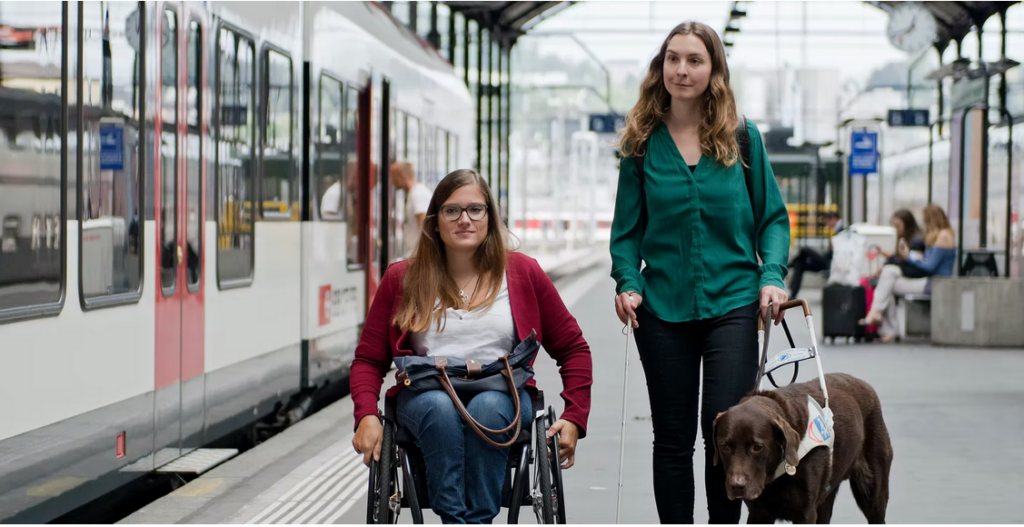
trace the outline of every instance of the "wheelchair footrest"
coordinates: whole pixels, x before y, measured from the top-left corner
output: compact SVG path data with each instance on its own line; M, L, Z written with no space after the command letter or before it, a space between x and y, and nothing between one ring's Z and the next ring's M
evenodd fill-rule
M765 373L770 373L784 366L796 363L813 358L815 355L811 348L793 348L780 352L767 361L765 368Z

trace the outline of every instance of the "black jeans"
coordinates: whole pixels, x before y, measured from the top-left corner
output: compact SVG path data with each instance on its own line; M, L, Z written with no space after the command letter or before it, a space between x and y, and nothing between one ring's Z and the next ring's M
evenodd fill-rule
M703 359L703 397L700 414L700 423L705 449L705 482L710 523L739 523L742 500L730 501L726 495L724 470L721 464L713 466L712 424L717 415L734 405L753 388L758 366L756 318L760 306L756 303L730 311L716 318L680 323L670 323L661 320L641 306L637 312L638 327L635 331L635 339L645 372L652 411L654 438L653 458L654 490L659 517L662 523L693 523L694 495L693 455L696 436L701 364Z
M823 255L812 249L806 247L801 249L796 257L788 266L791 277L790 287L791 291L789 298L798 298L798 294L800 289L804 272L818 272L830 269L831 261L831 252Z

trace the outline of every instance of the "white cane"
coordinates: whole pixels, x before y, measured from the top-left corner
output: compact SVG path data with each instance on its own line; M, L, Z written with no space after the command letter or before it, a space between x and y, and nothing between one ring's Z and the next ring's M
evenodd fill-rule
M620 437L620 452L618 482L616 508L616 524L621 523L620 519L622 490L623 486L623 474L625 446L626 408L628 388L629 342L632 331L632 324L633 320L629 319L626 325L623 329L623 333L626 337L625 354L625 361L623 379L622 413Z

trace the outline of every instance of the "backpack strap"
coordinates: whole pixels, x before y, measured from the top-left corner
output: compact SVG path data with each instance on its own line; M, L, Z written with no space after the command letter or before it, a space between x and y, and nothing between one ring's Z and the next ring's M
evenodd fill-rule
M736 131L736 138L740 152L744 177L748 195L753 213L754 221L754 239L755 253L759 252L757 246L757 232L763 218L763 210L759 210L756 204L754 196L754 184L751 166L751 139L745 115L740 117L740 125Z

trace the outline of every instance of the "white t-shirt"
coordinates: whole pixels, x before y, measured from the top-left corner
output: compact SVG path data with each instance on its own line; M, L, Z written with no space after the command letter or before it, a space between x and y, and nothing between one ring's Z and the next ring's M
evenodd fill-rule
M341 200L342 190L340 181L334 181L325 191L322 197L320 209L323 217L330 218L339 218L342 212L342 204Z
M437 331L437 325L433 323L425 333L410 333L408 342L414 353L419 356L440 356L477 359L481 364L490 363L511 352L516 344L516 333L510 305L507 284L507 278L503 278L501 289L492 307L485 312L486 306L482 306L471 311L460 309L449 308L441 333Z
M411 256L420 236L420 228L417 218L417 214L426 214L433 193L423 184L417 182L407 193L405 211L405 223L403 228L405 248L405 257Z

